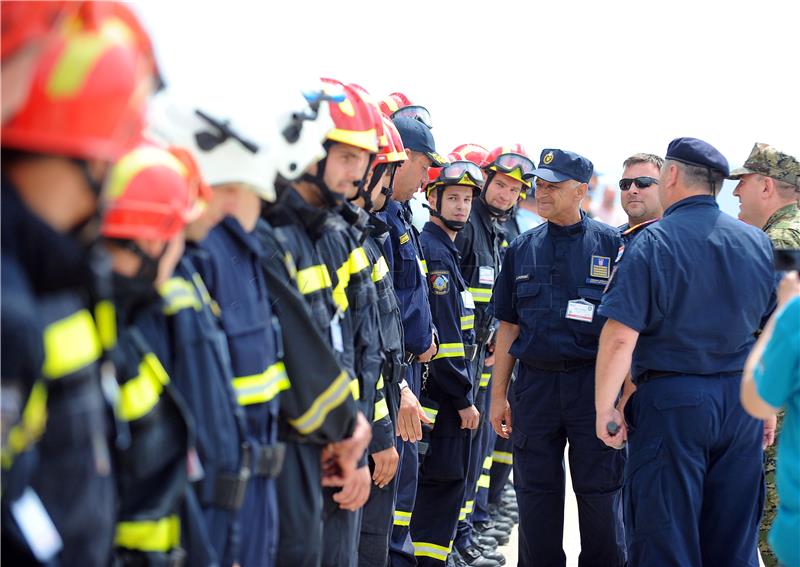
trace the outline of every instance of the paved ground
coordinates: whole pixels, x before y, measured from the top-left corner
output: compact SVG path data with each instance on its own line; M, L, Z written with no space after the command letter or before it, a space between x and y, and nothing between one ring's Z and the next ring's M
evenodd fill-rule
M567 567L578 567L578 556L580 552L580 537L578 524L577 505L574 493L571 487L571 479L569 473L569 467L565 466L567 478L566 480L565 501L565 520L563 544L567 559ZM505 555L506 559L506 567L517 567L518 557L517 526L515 526L508 544L499 548L499 551ZM763 562L759 559L760 567L764 566Z

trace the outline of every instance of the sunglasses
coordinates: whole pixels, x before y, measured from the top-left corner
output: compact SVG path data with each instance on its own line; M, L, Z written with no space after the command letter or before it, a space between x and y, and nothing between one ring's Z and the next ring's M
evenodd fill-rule
M392 113L391 118L393 119L399 116L403 116L415 119L421 122L430 129L433 127L429 111L424 107L417 105L413 105L409 106L403 107Z
M658 185L658 180L652 177L646 176L641 176L634 178L624 178L619 181L619 186L621 191L628 191L633 183L636 185L637 189L641 189L649 187L652 185Z

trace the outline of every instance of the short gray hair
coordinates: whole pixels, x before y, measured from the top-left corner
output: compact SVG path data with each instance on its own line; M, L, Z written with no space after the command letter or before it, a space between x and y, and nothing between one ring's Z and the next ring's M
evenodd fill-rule
M623 163L623 168L627 168L634 165L645 163L649 163L655 165L660 172L664 164L664 159L657 155L645 153L637 153L627 158Z
M723 172L700 166L688 164L674 160L667 159L664 165L676 165L681 172L685 184L690 187L702 187L710 189L712 194L716 195L719 191L725 178L725 174Z

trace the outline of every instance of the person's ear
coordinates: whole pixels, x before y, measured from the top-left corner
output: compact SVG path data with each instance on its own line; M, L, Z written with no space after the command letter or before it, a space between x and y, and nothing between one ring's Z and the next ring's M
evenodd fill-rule
M766 200L772 197L776 191L774 180L770 177L764 176L763 179L763 185L760 193L762 198Z

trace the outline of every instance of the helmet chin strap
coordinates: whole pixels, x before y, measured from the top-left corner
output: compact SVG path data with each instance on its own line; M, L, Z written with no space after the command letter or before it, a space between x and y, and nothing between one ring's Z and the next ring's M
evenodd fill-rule
M512 212L514 207L504 210L493 206L489 204L486 198L486 193L491 182L494 177L496 172L489 170L487 173L486 179L481 190L480 198L492 216L497 219L501 218L508 215Z
M125 239L108 239L116 244L132 252L141 259L141 264L134 277L138 279L142 279L151 282L155 282L158 272L160 262L168 247L167 242L157 257L153 257L144 252L133 240Z
M330 188L324 180L324 174L327 162L327 155L317 163L317 170L316 174L312 175L306 172L301 176L301 180L305 181L316 186L319 190L321 196L329 208L335 208L342 204L345 200L344 196L333 191ZM330 148L327 141L325 144L326 150Z
M373 207L371 196L371 191L374 186L375 173L374 172L368 188L367 185L367 179L370 174L371 168L376 156L375 154L370 154L370 158L361 180L357 185L357 192L354 197L347 199L349 202L353 202L363 197L364 202L364 210L371 211ZM385 164L379 164L376 168L380 166ZM383 175L381 174L378 179Z
M396 164L391 164L392 166L390 170L390 178L388 186L381 186L381 194L385 196L385 199L383 204L380 208L375 210L374 212L383 212L386 208L393 194L393 189L395 174L397 170Z
M457 232L463 229L466 225L466 221L455 221L447 219L441 214L441 209L443 193L443 189L436 188L437 193L436 208L431 208L426 202L422 205L430 211L430 215L441 220L444 225L449 229Z

